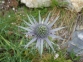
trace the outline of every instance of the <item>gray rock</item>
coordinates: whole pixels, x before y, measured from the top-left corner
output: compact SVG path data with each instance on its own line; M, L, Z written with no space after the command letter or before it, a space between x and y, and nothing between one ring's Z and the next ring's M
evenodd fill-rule
M76 55L77 56L83 56L83 30L79 30L81 31L77 31L72 34L72 40L68 42L68 46L67 50L68 52L72 52L73 51Z

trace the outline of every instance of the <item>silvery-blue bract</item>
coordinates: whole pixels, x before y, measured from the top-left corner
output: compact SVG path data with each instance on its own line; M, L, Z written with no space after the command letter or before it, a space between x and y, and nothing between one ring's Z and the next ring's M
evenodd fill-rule
M24 27L20 26L19 27L27 31L26 35L33 36L32 40L24 46L27 48L31 43L36 42L36 48L38 48L40 54L42 55L43 50L43 46L45 40L52 49L54 53L55 52L53 47L52 44L52 43L49 39L50 36L52 39L56 38L63 39L59 36L56 36L55 33L57 31L64 28L64 27L52 29L53 24L56 22L59 17L58 15L55 20L51 23L49 21L50 12L48 15L46 19L44 20L45 19L41 19L41 16L39 11L39 22L35 21L37 20L33 18L35 17L31 16L32 17L28 16L28 18L30 22L31 23L29 23L25 21L24 22L27 26L28 24L28 27Z

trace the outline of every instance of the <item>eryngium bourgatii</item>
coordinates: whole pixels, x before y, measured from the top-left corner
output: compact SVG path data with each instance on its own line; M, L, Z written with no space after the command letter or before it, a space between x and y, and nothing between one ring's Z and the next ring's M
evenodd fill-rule
M28 14L28 18L30 22L31 23L29 23L25 21L24 22L27 26L28 24L28 27L24 27L20 26L19 27L27 31L27 33L24 33L28 36L29 34L29 36L33 36L32 40L25 45L25 48L27 48L31 43L36 42L36 49L37 47L39 52L42 56L43 48L43 46L45 40L52 49L54 53L55 52L54 47L53 49L52 43L49 39L49 37L53 38L54 40L54 38L63 39L59 36L56 36L55 33L57 31L64 28L64 27L52 29L52 27L59 17L58 15L52 23L49 22L50 12L48 15L46 19L44 20L45 19L41 19L40 11L39 13L39 22L37 22L35 18L33 16L29 16Z

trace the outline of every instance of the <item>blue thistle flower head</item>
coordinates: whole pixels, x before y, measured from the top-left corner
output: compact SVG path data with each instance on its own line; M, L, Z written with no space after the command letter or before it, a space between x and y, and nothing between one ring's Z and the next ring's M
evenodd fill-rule
M25 48L29 47L30 44L34 42L36 42L36 49L37 47L39 52L42 56L43 48L43 46L45 40L52 49L54 53L55 52L54 47L53 49L52 43L49 39L49 37L53 38L54 40L54 38L63 39L59 36L57 36L56 37L55 32L64 28L64 27L52 29L52 27L59 17L58 15L52 23L49 22L50 12L48 15L46 19L44 20L45 19L41 19L40 11L39 13L39 22L37 22L35 18L32 16L30 17L29 15L28 18L30 22L31 23L29 23L25 21L24 22L27 26L28 24L28 29L27 27L17 26L27 31L27 33L25 33L26 35L33 36L32 40L28 43L25 45Z

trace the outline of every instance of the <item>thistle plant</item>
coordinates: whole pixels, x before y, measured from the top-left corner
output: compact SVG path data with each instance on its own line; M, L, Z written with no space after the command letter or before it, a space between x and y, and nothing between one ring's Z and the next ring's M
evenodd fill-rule
M29 23L25 21L24 22L27 26L28 24L28 27L24 27L20 26L19 27L27 31L27 33L24 33L27 35L28 37L28 35L33 37L32 40L25 45L25 48L28 48L31 43L36 42L36 49L37 47L39 52L42 56L44 42L46 41L46 42L51 48L53 52L55 52L54 47L53 49L52 43L49 38L50 37L53 39L57 38L62 39L60 36L56 36L55 33L57 31L64 28L64 27L52 29L52 27L59 17L58 15L52 23L49 22L49 18L51 13L50 12L45 20L40 18L42 17L41 16L39 11L39 21L37 22L35 18L31 15L30 17L28 14L28 18L30 22L31 23Z

